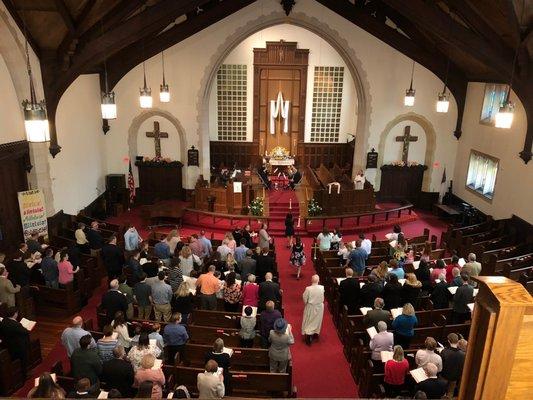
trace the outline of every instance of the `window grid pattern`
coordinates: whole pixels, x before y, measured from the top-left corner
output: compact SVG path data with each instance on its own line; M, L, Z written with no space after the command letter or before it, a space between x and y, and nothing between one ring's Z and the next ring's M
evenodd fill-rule
M493 199L496 178L498 170L498 161L494 159L477 152L472 151L470 158L466 186L468 188L489 199Z
M217 73L217 109L218 115L217 119L218 127L218 139L222 141L246 141L247 135L247 66L238 64L222 64Z
M315 66L314 71L314 82L312 108L312 115L310 137L311 142L338 142L340 126L342 98L344 75L344 67L324 66Z

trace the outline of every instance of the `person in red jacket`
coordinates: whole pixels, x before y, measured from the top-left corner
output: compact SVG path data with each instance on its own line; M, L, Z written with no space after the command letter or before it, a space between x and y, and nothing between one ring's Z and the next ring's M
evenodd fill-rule
M384 380L386 393L388 397L394 398L398 396L404 385L406 376L409 372L409 362L404 356L404 352L402 346L396 345L393 349L393 358L385 363L384 374Z
M457 269L461 270L461 266L458 264L459 260L459 258L457 255L453 255L451 260L451 264L447 265L446 268L446 279L447 283L452 283L452 282L454 278L453 273L453 269L455 268L459 268Z

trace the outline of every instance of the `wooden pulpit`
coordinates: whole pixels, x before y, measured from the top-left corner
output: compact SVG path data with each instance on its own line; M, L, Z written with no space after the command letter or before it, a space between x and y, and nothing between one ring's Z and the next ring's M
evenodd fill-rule
M162 200L175 199L185 200L185 192L182 185L182 170L183 164L178 161L166 162L138 161L134 164L138 167L139 175L139 187L137 191L138 202L142 204L153 204L154 202Z
M459 398L460 400L487 399L524 399L533 397L533 334L533 298L522 285L505 277L482 276L473 279L478 282L479 288L472 317L472 324L468 341L468 349L462 377Z

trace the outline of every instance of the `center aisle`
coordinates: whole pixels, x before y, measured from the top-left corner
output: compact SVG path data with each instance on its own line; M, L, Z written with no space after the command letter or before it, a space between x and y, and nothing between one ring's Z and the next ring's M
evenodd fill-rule
M276 254L281 286L283 290L283 305L287 321L292 325L295 338L295 343L291 348L293 360L293 384L297 386L298 397L357 398L357 387L350 373L349 365L343 353L342 345L337 335L330 313L325 303L324 318L320 338L309 347L305 344L301 331L301 326L303 315L303 304L302 295L305 289L310 283L311 276L315 273L313 266L311 253L312 239L303 237L307 260L306 265L302 268L301 279L297 281L294 269L289 263L290 251L286 246L285 238L278 236L275 240L276 246Z

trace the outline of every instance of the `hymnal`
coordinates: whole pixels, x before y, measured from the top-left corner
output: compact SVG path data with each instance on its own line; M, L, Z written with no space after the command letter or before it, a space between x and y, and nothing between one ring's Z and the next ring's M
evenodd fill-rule
M372 327L366 329L367 332L371 339L373 339L373 337L377 335L377 331L375 327L372 326Z
M410 371L410 373L413 378L416 382L417 383L419 383L427 379L428 379L427 375L424 369L422 368L417 368L417 369Z

